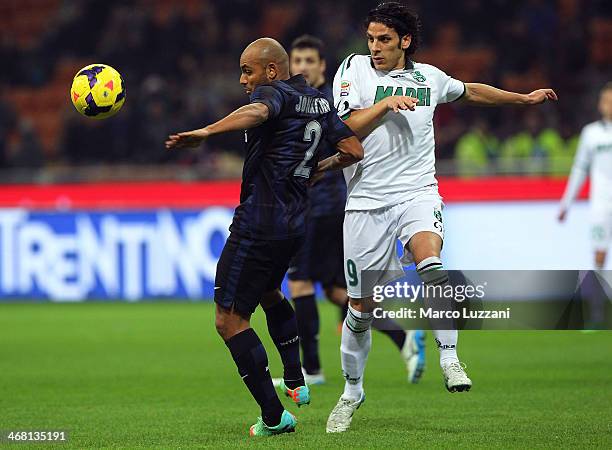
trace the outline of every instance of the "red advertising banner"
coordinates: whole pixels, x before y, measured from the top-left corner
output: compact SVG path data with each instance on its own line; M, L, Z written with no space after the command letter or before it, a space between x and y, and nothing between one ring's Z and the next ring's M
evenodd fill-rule
M240 181L224 181L194 182L185 183L177 182L142 182L71 184L26 184L4 185L0 188L0 207L20 207L30 209L130 209L171 208L197 208L215 206L235 207L239 202ZM561 198L567 179L536 177L500 177L465 179L449 177L439 177L439 190L445 202L474 202L530 200L556 200ZM588 186L584 186L579 198L586 198Z

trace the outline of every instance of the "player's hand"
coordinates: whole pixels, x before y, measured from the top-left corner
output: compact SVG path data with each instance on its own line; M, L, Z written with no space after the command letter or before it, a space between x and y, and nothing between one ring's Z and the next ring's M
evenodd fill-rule
M563 222L565 221L567 214L567 210L563 209L559 212L558 217L558 221L562 223Z
M309 186L312 186L319 182L325 175L325 172L320 171L316 171L310 179L309 182Z
M557 101L558 99L557 94L551 89L539 89L527 94L527 105L535 105L543 103L550 100Z
M209 133L205 127L201 129L175 134L170 135L165 142L166 149L180 148L193 147L197 147L208 137Z
M414 111L416 105L420 101L416 98L405 96L389 96L384 99L385 105L388 109L388 110L392 110L397 113L401 110L409 110Z

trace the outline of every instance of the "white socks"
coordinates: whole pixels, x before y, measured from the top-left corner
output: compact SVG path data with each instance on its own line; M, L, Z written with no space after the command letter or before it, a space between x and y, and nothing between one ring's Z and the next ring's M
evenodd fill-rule
M432 325L434 337L440 352L440 365L443 366L449 363L458 361L456 349L458 338L458 331L455 329L440 329L441 322L436 323L432 320ZM439 257L429 257L420 262L416 267L417 272L425 285L443 285L449 282L448 276ZM426 304L433 302L439 303L434 307L437 309L449 309L453 307L451 302L444 303L439 299L426 299Z
M458 362L456 347L458 339L458 330L433 330L434 335L440 354L440 365L443 366L449 363Z
M368 313L360 312L352 308L349 303L347 315L342 327L341 348L341 359L343 374L346 380L344 392L342 397L356 401L361 398L363 391L363 376L367 359L371 346L371 331L370 326L373 319L373 313Z

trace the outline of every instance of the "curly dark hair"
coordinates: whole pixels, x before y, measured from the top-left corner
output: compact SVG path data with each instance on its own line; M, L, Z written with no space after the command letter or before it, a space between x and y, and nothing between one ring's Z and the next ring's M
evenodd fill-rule
M417 14L405 5L397 2L383 2L369 12L364 23L366 29L373 22L382 24L394 29L398 34L400 39L406 35L410 35L412 40L410 46L405 51L406 60L414 54L418 48L420 43L420 21Z

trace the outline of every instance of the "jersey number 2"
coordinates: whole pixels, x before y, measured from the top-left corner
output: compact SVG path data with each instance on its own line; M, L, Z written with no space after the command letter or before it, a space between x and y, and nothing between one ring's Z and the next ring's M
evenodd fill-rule
M294 176L309 178L312 168L306 166L307 162L312 158L321 138L322 130L320 123L314 120L307 123L304 132L304 136L303 140L306 142L311 142L311 144L306 151L304 159L294 171Z

